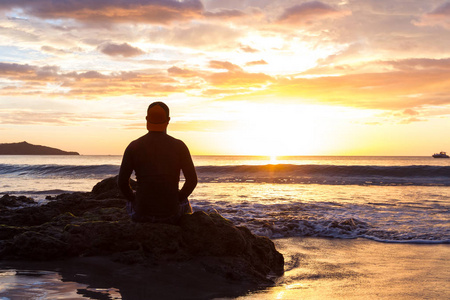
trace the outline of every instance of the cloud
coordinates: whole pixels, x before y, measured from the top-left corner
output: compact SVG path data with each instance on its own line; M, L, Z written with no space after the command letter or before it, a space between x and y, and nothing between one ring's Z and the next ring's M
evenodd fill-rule
M417 26L440 26L447 29L450 29L450 2L447 2L442 4L436 8L432 11L423 15L420 19L420 21L414 21L413 24Z
M277 19L276 23L281 24L300 26L310 25L320 20L330 18L337 18L349 15L352 12L348 11L342 11L338 10L327 4L323 3L319 1L310 1L312 2L307 2L287 8L286 8L281 16Z
M247 15L245 13L239 10L233 9L220 9L222 10L214 11L209 11L204 13L204 16L210 18L217 18L222 20L227 19L233 19L240 18Z
M249 46L244 45L240 45L240 49L244 52L249 53L255 53L260 51Z
M273 81L273 78L265 74L261 73L250 73L243 71L241 67L238 66L227 61L216 61L214 60L209 62L209 67L216 69L224 69L228 72L223 72L215 73L211 74L207 79L214 87L218 86L222 88L226 87L229 88L236 88L245 87L247 88L253 86L260 87L268 82Z
M216 69L225 69L229 71L241 71L242 69L242 68L236 65L226 61L216 61L214 60L209 62L209 67Z
M75 72L64 73L56 66L45 66L41 67L25 64L0 63L0 77L14 82L0 90L0 95L6 95L13 96L34 94L44 94L48 96L83 97L89 99L102 97L128 95L149 96L164 96L173 93L181 93L191 89L197 89L198 87L192 84L185 84L163 74L156 74L141 72L115 72L107 74L101 73L97 71ZM20 89L9 87L14 86L20 86Z
M49 46L42 46L41 49L42 51L53 54L58 55L65 55L70 53L72 52L64 49L59 49Z
M247 61L246 66L263 65L267 65L268 63L266 61L262 60L257 60L259 61L254 61L248 62Z
M26 64L8 63L4 63L0 62L0 75L13 76L19 75L22 74L30 74L35 73L36 69L36 67Z
M410 124L416 122L422 122L427 121L426 119L422 119L413 117L409 118L407 118L400 121L399 124Z
M411 109L407 109L403 111L403 113L404 115L413 116L419 115L420 114L416 111Z
M266 92L283 98L300 99L313 102L318 101L324 103L363 108L392 110L414 108L424 106L450 105L450 74L450 70L427 70L414 69L405 71L391 71L343 75L339 76L328 76L311 78L281 79L272 86Z
M246 33L238 30L238 29L220 24L195 23L188 26L179 26L169 29L158 29L151 32L152 40L158 42L169 45L185 47L193 49L203 48L212 49L220 49L221 52L226 48L233 48L238 39Z
M167 70L169 74L169 75L177 77L194 77L199 76L198 72L192 70L186 69L182 69L178 67L174 66Z
M32 111L26 110L0 110L0 124L27 125L33 124L56 125L66 125L72 123L78 122L82 119L73 114L69 113L41 112Z
M234 124L229 121L217 120L195 120L193 121L181 121L171 122L169 126L171 131L184 132L190 132L194 131L199 132L220 132L229 129Z
M231 72L229 71L227 72L222 72L213 74L209 77L209 81L213 86L234 88L247 87L260 87L274 80L273 78L265 74L261 73L249 73L241 71L235 71Z
M131 57L138 56L144 54L145 52L140 49L136 47L133 47L127 43L119 44L110 43L106 43L106 44L99 46L99 50L103 53L110 56L114 56Z
M156 24L168 24L175 21L184 21L199 17L203 11L203 3L199 0L187 0L183 1L169 0L95 0L62 1L42 0L38 1L32 0L5 0L0 3L0 10L5 10L20 9L27 14L44 19L74 19L81 22L92 23L107 23L138 22Z
M388 61L382 62L383 64L390 65L396 69L404 71L413 70L450 70L450 58L437 59L427 58L410 58L412 59L407 59L392 61Z

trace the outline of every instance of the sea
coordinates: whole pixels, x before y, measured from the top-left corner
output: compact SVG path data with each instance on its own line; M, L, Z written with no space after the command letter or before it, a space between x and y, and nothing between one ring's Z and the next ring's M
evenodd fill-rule
M256 298L265 299L283 299L297 299L327 282L330 270L328 266L320 273L306 278L302 266L319 266L317 261L308 262L308 258L324 251L330 251L331 263L364 269L375 264L364 265L361 256L344 264L340 260L352 253L357 256L364 249L371 249L382 265L383 252L393 244L404 248L390 249L390 255L399 254L398 266L394 274L409 274L410 270L418 273L420 263L430 261L420 256L419 261L405 259L404 253L423 251L436 252L445 265L450 239L450 159L435 159L431 157L316 156L276 157L248 156L193 156L199 180L198 185L189 198L193 209L219 213L237 225L248 227L253 233L271 238L280 246L285 240L298 244L300 254L285 256L288 270L278 285L265 291ZM104 179L118 174L122 156L82 156L0 156L0 197L6 194L32 197L37 205L42 205L49 201L47 196L73 192L89 192L96 183ZM82 278L97 278L89 272L74 272L73 279L66 279L62 271L48 266L32 267L30 262L17 266L0 267L0 299L124 299L124 291L118 289L119 284L108 285L88 283ZM445 288L446 272L424 269L428 277L419 277L413 287L419 291L417 299L434 295L450 294ZM343 248L337 252L335 244L328 248L321 245L331 240L346 242L366 240L384 247L351 246L349 250ZM382 283L381 289L392 288L384 294L390 295L393 288L407 292L410 280L406 277L396 285ZM343 300L355 292L350 284L350 289L343 289L339 273L332 290L344 292ZM319 238L319 252L310 246L317 242ZM430 287L422 288L425 282L436 283ZM320 289L310 299L317 298L322 293ZM436 260L432 266L440 266L442 261ZM367 293L367 288L359 288L358 292ZM254 295L250 294L241 299L253 299ZM375 278L383 278L387 274L381 273ZM369 268L368 274L379 274ZM303 256L301 264L294 263ZM380 281L369 281L369 286ZM405 267L410 260L410 269Z
M193 156L199 180L199 184L189 199L194 210L215 211L239 225L248 227L253 233L271 238L296 237L320 237L346 239L361 238L390 243L405 243L448 244L450 240L450 159L436 159L431 157L399 156L301 156L279 157L249 156ZM82 155L78 156L0 156L0 198L3 194L32 196L38 206L47 203L46 197L71 192L88 192L99 181L118 174L122 156L96 156Z

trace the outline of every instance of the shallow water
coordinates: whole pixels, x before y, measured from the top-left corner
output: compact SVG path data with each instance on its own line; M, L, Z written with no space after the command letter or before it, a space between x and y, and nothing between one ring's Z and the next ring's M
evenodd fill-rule
M278 250L284 254L286 262L286 269L285 276L279 279L277 286L253 292L236 299L252 299L369 299L450 299L450 287L447 282L450 277L450 245L416 245L379 243L362 239L344 240L308 238L289 238L275 240Z
M401 186L365 186L351 185L345 186L325 185L281 184L217 184L200 184L191 198L194 209L205 210L215 210L238 225L245 225L255 233L273 238L293 236L309 236L343 238L363 237L384 242L437 243L448 243L450 239L450 188L435 187Z

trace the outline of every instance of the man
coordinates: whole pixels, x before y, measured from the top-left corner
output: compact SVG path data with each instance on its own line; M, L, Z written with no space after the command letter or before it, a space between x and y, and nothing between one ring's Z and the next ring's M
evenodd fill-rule
M149 105L146 116L148 133L129 144L125 151L119 173L118 184L121 191L127 200L127 209L133 221L142 222L158 222L175 224L183 214L192 212L188 197L197 185L197 176L189 150L183 142L168 135L166 131L170 119L168 106L161 102L155 102ZM134 169L137 181L136 193L130 188L129 179ZM185 182L179 191L180 169L185 177Z

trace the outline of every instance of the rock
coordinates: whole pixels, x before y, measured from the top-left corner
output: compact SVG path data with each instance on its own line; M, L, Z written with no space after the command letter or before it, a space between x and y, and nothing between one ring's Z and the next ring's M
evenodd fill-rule
M31 204L35 204L34 199L23 196L11 196L7 194L4 194L0 199L0 209L4 209L10 207L18 207Z
M91 193L94 195L96 199L119 198L123 198L123 197L119 189L117 184L118 176L113 177L107 178L96 184L93 188ZM130 184L133 189L137 188L136 187L136 181L130 179Z
M116 178L109 178L97 184L90 193L76 193L59 195L52 201L42 206L28 207L4 212L0 210L0 259L31 260L50 260L74 257L97 256L110 257L113 261L128 264L137 264L150 267L163 263L193 261L203 266L205 270L222 276L228 279L264 284L271 282L268 278L272 276L282 276L284 269L284 258L275 248L274 243L267 238L254 235L245 227L237 227L229 220L216 213L207 213L200 211L182 217L178 225L147 223L136 223L131 221L125 211L125 200L117 193Z

